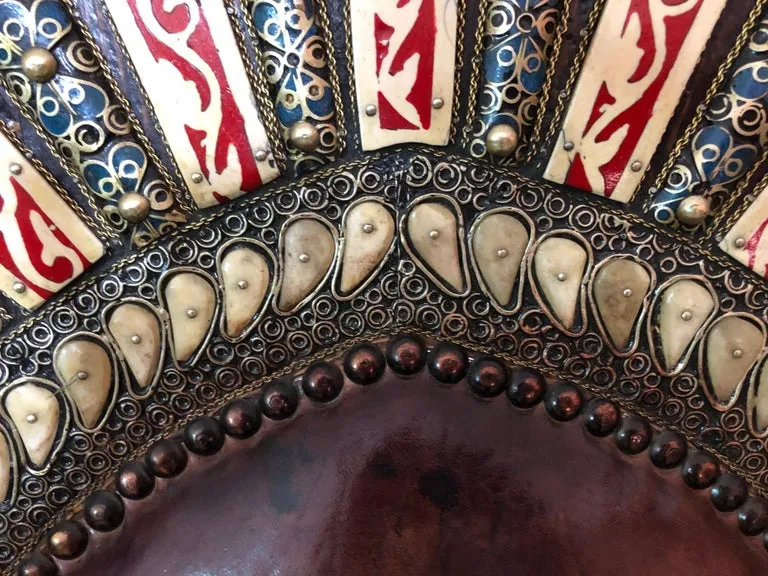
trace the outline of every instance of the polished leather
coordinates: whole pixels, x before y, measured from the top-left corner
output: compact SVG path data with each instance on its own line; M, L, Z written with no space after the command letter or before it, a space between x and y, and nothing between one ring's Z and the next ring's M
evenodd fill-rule
M127 502L127 520L114 534L92 534L87 554L68 564L67 574L125 576L251 576L365 576L372 575L423 576L549 575L570 576L754 576L768 573L768 559L758 538L751 541L739 534L734 517L718 513L708 500L708 490L697 492L683 485L679 468L660 472L650 464L647 452L631 458L620 453L611 439L596 439L585 433L581 419L561 425L550 419L541 406L526 412L513 408L504 395L488 402L470 395L464 382L446 388L424 373L407 380L388 373L380 383L365 388L347 384L341 398L329 408L309 407L295 420L265 426L253 440L229 440L219 454L205 458L191 456L189 468L177 478L158 481L158 489L146 500Z

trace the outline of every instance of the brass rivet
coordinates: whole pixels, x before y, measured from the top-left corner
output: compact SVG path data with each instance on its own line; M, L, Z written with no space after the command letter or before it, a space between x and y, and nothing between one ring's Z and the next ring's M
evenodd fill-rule
M566 141L563 145L564 150L569 151L573 150L574 148L574 143L570 141Z
M142 341L142 339L140 335L136 334L131 336L130 339L132 343L137 345L141 343Z
M320 134L317 128L311 123L302 120L294 123L289 130L289 138L292 144L299 150L305 152L311 152L317 149L320 144Z
M33 424L37 422L38 418L36 414L32 413L29 413L25 418L26 422Z
M308 263L310 259L309 255L305 253L303 253L298 256L298 260L302 263Z
M431 230L428 234L429 238L433 240L435 240L439 238L439 231L437 230Z
M200 173L196 172L191 174L191 178L192 182L196 184L200 184L203 180L203 175Z
M625 288L623 291L623 296L628 298L632 296L633 293L631 289L629 288Z
M362 225L362 229L364 233L370 234L374 231L374 227L371 223L366 223Z
M743 351L740 349L734 349L732 353L732 357L736 359L738 359L742 357L743 355Z
M21 61L21 68L23 73L31 80L35 82L42 83L47 82L55 76L58 68L58 63L56 59L50 51L41 47L31 47L22 54Z
M508 252L506 249L502 248L498 250L497 251L497 257L502 259L507 257L508 253Z
M690 226L696 226L702 223L710 214L710 202L707 197L700 195L692 195L683 199L678 206L676 210L676 216L679 221L685 225Z
M643 167L643 166L642 162L635 160L631 165L631 170L635 172L639 172Z
M25 284L19 281L17 281L13 283L12 287L13 291L19 294L21 294L25 292L27 288Z
M255 159L260 162L266 161L268 157L267 151L263 150L257 150L255 154Z
M432 100L432 106L434 109L438 109L442 108L444 104L444 100L439 97L437 97Z
M89 376L88 372L84 371L79 371L78 373L77 371L76 377L80 380L86 380Z
M122 195L118 201L118 211L123 218L130 223L135 224L139 223L146 219L149 215L151 210L150 200L141 194L133 192L130 192Z
M558 273L556 277L558 281L563 282L567 280L567 276L565 273L561 272L562 273Z
M242 290L244 290L248 288L249 284L246 280L240 280L237 284L238 288Z
M486 136L486 148L490 154L500 157L506 157L512 154L516 149L518 145L518 134L512 126L505 124L497 124L490 129Z
M374 104L370 104L365 107L365 114L370 117L375 116L377 113L377 108Z
M692 314L690 310L683 310L681 314L681 318L683 321L687 321L691 320L692 316Z
M21 165L17 163L11 163L9 166L9 171L14 175L19 175L21 174L23 170Z
M197 309L193 308L191 308L186 311L187 316L191 319L197 318L198 314L198 313Z
M737 238L734 242L735 247L740 249L744 247L746 243L744 239L744 238L739 237L741 238Z

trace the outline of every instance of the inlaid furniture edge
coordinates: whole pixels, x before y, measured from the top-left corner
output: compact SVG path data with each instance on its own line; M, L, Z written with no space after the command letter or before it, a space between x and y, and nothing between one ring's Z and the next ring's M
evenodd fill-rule
M471 400L489 402L505 394L513 409L510 418L530 414L543 403L543 412L556 423L579 422L570 431L584 430L597 439L613 439L615 449L631 457L647 452L651 463L662 471L680 470L682 483L688 488L701 491L716 486L723 473L721 459L704 452L691 452L687 436L667 425L654 427L638 408L609 398L587 388L586 394L570 381L557 378L552 382L545 381L546 371L536 370L492 352L475 350L462 344L427 333L394 329L379 334L360 337L286 368L281 374L257 383L249 390L242 390L214 408L180 421L174 431L148 442L145 450L126 457L126 463L104 474L97 488L81 499L82 509L69 508L48 523L55 532L93 529L92 538L118 530L124 524L126 513L122 498L140 502L154 491L155 480L145 482L140 488L135 482L122 482L121 476L145 475L162 480L181 477L186 470L189 456L211 457L222 449L228 437L233 441L263 441L265 434L279 434L281 429L316 409L340 403L350 391L377 384L387 372L403 378L422 372L429 372L433 385L449 387L464 385L473 395ZM763 535L764 546L768 549L768 532L753 527L746 517L752 503L747 482L732 502L722 503L711 490L710 500L724 523L731 512L739 512L739 530L747 537ZM86 553L90 538L85 538L71 556L62 552L51 539L41 552L42 558L21 558L19 563L52 562L48 554L59 559L80 558ZM372 363L372 375L363 378L355 370L355 358L362 355ZM244 430L233 428L224 419L229 412L237 413L246 424ZM483 362L491 374L481 383L472 372ZM524 397L518 396L514 389L518 373L528 385ZM436 353L449 359L451 367L443 370L439 362L428 362ZM396 354L400 346L411 353L406 364L399 363ZM320 391L312 385L315 371L326 386ZM263 400L265 396L281 399L279 410ZM633 437L629 444L620 439L625 427ZM164 454L162 467L154 456L155 452ZM113 514L98 513L106 506L112 509ZM67 516L77 524L60 523ZM250 402L251 412L243 412L245 403ZM698 467L705 467L707 472L700 476ZM27 552L41 543L39 537ZM127 514L139 514L138 510L128 509ZM540 408L535 416L545 417ZM673 482L671 474L665 480Z
M129 54L124 41L118 30L113 17L106 3L107 0L98 0L99 4L101 17L108 23L112 38L118 48L124 65L131 79L131 83L137 87L140 99L144 107L149 113L153 124L152 129L161 141L164 149L165 155L172 167L175 178L173 182L175 187L182 192L185 200L184 204L189 207L188 210L192 213L197 211L190 189L187 185L175 155L171 151L171 147L164 131L161 126L153 104L139 76L135 65ZM108 70L108 65L104 59L104 69ZM167 168L161 163L162 170L167 172ZM98 50L94 42L91 49ZM111 76L111 72L105 71L105 73ZM133 108L128 102L129 110ZM64 0L69 3L75 0ZM153 154L157 154L152 146Z
M392 159L387 156L383 174L384 181L391 184L404 181L407 183L398 185L398 189L402 187L409 187L414 190L419 188L436 189L440 194L453 193L460 194L461 190L474 190L479 191L469 196L461 196L463 209L473 219L486 211L486 200L499 200L498 187L503 185L509 187L524 183L522 178L515 181L503 178L505 173L511 173L511 171L490 168L483 170L478 168L474 163L457 159L448 154L442 153L438 154L425 152L420 156L413 156L413 150L408 148L406 157L410 160L410 167L405 179L401 177L400 170L387 174L393 169ZM547 227L546 220L545 207L550 206L552 211L546 210L551 219L559 221L556 230L564 230L563 226L567 226L566 220L571 223L573 227L587 234L588 224L583 224L581 220L577 218L574 211L584 214L589 205L582 201L583 197L574 193L566 195L558 193L558 188L551 186L543 186L537 183L532 183L530 192L534 198L538 198L538 206L530 208L532 212L539 211L544 219L539 225ZM386 305L395 301L395 310L406 314L402 317L396 313L391 316L392 324L386 323L387 327L413 327L418 330L424 330L423 325L419 325L422 321L410 311L415 311L415 307L421 297L414 299L402 291L408 287L402 281L413 275L418 280L420 273L408 272L408 264L413 268L413 262L398 254L400 264L397 273L399 280L396 287L391 286L387 288ZM606 223L618 239L619 232L624 231L634 238L645 239L645 243L654 242L653 246L659 245L657 251L666 253L669 257L683 249L685 261L681 261L680 266L690 268L697 265L697 256L701 256L695 249L687 250L684 242L679 246L673 243L668 242L669 234L662 231L657 239L647 232L653 228L646 224L638 225L639 229L633 230L629 227L626 218L614 223L601 219L600 221ZM726 288L732 293L728 296L742 307L746 306L745 301L753 308L758 304L753 300L748 300L751 296L751 287L741 281L741 274L736 280L729 278L719 269L711 267L711 263L705 262L700 265L700 274L706 274L712 282L724 281ZM577 373L572 370L569 374L564 371L567 367L561 362L559 366L552 366L548 352L542 355L541 369L546 368L548 372L559 375L563 379L579 382L586 379L591 375L583 372ZM243 212L243 207L264 203L264 198L252 199L223 210L221 214L211 215L207 221L216 221L219 227L227 225L229 217L236 216L235 212ZM745 475L750 475L754 482L762 482L763 476L753 471L749 472L740 464L733 463L720 447L722 443L717 441L718 450L710 449L715 453ZM202 236L193 239L201 244L201 250L216 250L220 245L215 234ZM425 332L432 334L441 334L441 337L456 337L454 333L455 329L450 323L442 323L440 332L425 330ZM562 349L564 345L563 340L567 341L569 347L576 346L576 342L561 338L557 332L547 337L551 344ZM178 270L178 266L183 266L189 257L174 252L173 261L169 261L170 270ZM461 333L467 345L471 347L480 347L483 337L479 340L467 331ZM338 166L326 168L322 173L341 175L350 171L351 165L342 167ZM494 340L489 349L497 349L508 357L519 363L517 355L506 352L501 342ZM287 210L286 214L282 214L280 219L286 218L288 214L305 214L309 208L305 206L294 206ZM438 290L434 292L432 284L427 283L426 286L428 298L445 299L445 294ZM692 431L688 428L686 437L695 438L694 442L703 444L707 442L706 438L699 436L699 431ZM90 479L82 488L71 486L66 488L72 491L74 499L81 491L87 490L91 483ZM222 368L230 369L227 365L222 365L217 362L215 366L203 369L207 372L213 372L220 373ZM306 178L301 182L311 185L318 181L318 172ZM470 299L475 302L486 302L487 298L474 291ZM654 417L656 422L669 423L659 407L659 412ZM366 180L353 172L345 178L348 180L364 182ZM200 228L203 223L197 222L184 228L183 232L187 232ZM542 310L528 305L526 314L542 314ZM357 191L353 196L361 197L370 196L371 192L367 192L364 188ZM701 414L707 418L711 417L719 423L719 414L705 412ZM377 328L371 324L363 323L364 329L370 333ZM371 165L370 161L357 163L361 170L366 169ZM174 233L174 239L183 239L190 235L179 232ZM450 301L445 302L450 306L443 313L454 318L458 315L451 313ZM141 441L132 440L133 445L143 446L147 443L144 437ZM380 284L373 286L379 291L383 285L384 276L379 275ZM229 225L224 232L228 237L235 232ZM83 434L75 430L69 430L68 433L71 438L76 434L82 436ZM212 399L199 409L206 409L215 403ZM418 198L423 195L416 190L415 195L411 192L410 199ZM616 360L612 359L610 364L618 368L621 359ZM38 375L45 375L44 371L47 367L48 361L44 361L44 365ZM510 334L517 332L521 337L526 337L517 327ZM758 454L750 451L749 455L764 458L762 452ZM676 272L667 270L662 276L671 276ZM506 332L502 330L497 334L501 339L505 337ZM284 192L290 192L292 187L288 185L282 188ZM62 508L72 500L67 499L58 506ZM585 360L579 356L578 348L576 354L577 359L584 364ZM225 394L232 389L222 387L221 393ZM595 213L600 206L600 202L589 202L596 206ZM341 218L341 213L333 217L334 223ZM248 355L259 354L258 350L248 351ZM273 369L277 371L284 369L279 364ZM124 393L120 400L131 400ZM622 391L614 389L611 394L618 394ZM586 362L594 362L593 357L588 357ZM142 251L142 255L148 254L149 248ZM337 338L335 342L345 341L345 338ZM252 224L253 232L258 229L255 224ZM184 417L194 410L190 410L180 417ZM635 400L628 400L629 404L634 405ZM51 514L58 511L59 507L54 505L55 510ZM474 321L484 322L483 317ZM454 175L446 181L445 176ZM93 331L100 331L100 328L92 328ZM0 340L0 351L4 345ZM539 341L538 335L534 335L535 340ZM51 343L56 338L51 335ZM245 352L238 352L239 357ZM176 422L176 417L169 424ZM40 336L32 338L37 341ZM264 379L260 377L251 381ZM88 295L77 295L82 298ZM605 248L601 248L601 252L605 252ZM94 471L93 478L98 475ZM430 168L432 161L435 166ZM153 302L156 296L151 296ZM728 433L731 440L732 433ZM219 397L217 393L213 398ZM274 239L269 241L271 245ZM387 275L391 280L391 274ZM89 326L95 326L92 322ZM691 376L687 372L686 377ZM243 390L240 386L237 390ZM697 414L689 414L693 417ZM162 428L162 424L156 427ZM122 455L118 460L122 461ZM395 156L396 161L400 158ZM617 250L621 252L620 246ZM153 277L155 272L151 271ZM427 176L426 181L423 176ZM271 200L274 195L270 195ZM325 291L322 295L327 295ZM22 341L26 341L23 336ZM677 397L672 400L677 401ZM559 338L560 342L555 341ZM162 433L166 432L165 428ZM164 393L168 392L164 389Z
M86 222L103 238L120 239L120 234L107 221L102 211L97 205L84 182L83 176L75 171L73 166L62 157L51 138L42 128L38 122L19 98L10 87L5 76L0 73L0 84L17 109L33 128L50 153L60 164L72 181L77 187L84 200L91 209L92 216L86 213L70 196L69 192L64 191L59 183L53 184L57 191L78 216ZM4 134L10 138L18 148L22 150L27 158L42 173L42 164L33 157L31 153L7 127L4 122L0 122ZM46 169L43 173L49 175Z
M528 153L525 159L521 164L529 164L538 152L541 135L541 130L547 107L546 105L551 95L551 88L564 37L568 30L571 13L571 2L568 0L562 0L558 24L552 46L545 79L540 92L539 108L537 114L528 144L529 148Z
M480 0L478 9L479 13L478 24L475 29L474 40L473 46L474 50L470 61L471 67L469 86L467 93L469 104L466 121L462 130L461 139L461 145L463 149L468 150L472 131L472 126L478 114L478 103L480 83L483 77L482 66L483 58L485 51L483 45L484 32L487 24L488 12L494 0Z
M604 7L608 0L596 0L588 14L586 26L579 31L580 40L576 54L570 64L570 72L564 86L559 92L550 94L550 98L556 98L555 108L546 135L539 141L540 145L539 150L547 151L552 147L554 137L560 129L567 102L572 94L574 87L583 66L593 35L598 24ZM542 168L549 159L549 154L543 154L535 164L537 169ZM541 109L549 108L545 102Z
M531 161L538 151L538 146L541 135L541 128L547 108L546 104L550 97L550 91L563 41L563 36L567 31L570 17L571 1L565 0L561 4L550 54L546 64L545 78L539 93L539 103L534 124L525 126L530 132L530 137L526 142L528 149L525 158L521 161L515 160L514 152L505 158L496 158L490 154L484 154L481 158L492 165L507 166L525 165ZM480 7L480 25L476 26L475 37L475 51L471 59L472 67L468 93L469 107L468 113L461 136L461 145L466 151L470 151L472 136L485 138L488 133L472 132L473 125L479 115L480 84L484 77L482 66L485 52L483 42L488 16L488 10L495 0L482 0Z
M344 54L344 58L346 62L346 69L349 86L349 98L352 112L351 129L347 132L352 135L354 146L354 152L362 153L361 125L357 111L357 82L354 70L354 58L352 50L351 5L351 0L341 0L343 15L342 19L343 23L344 36L343 40ZM334 48L331 37L329 35L329 44L333 50ZM324 3L326 0L317 0Z
M188 191L179 187L156 152L154 147L147 136L142 125L128 99L119 85L99 45L96 41L87 25L79 21L79 28L86 42L96 57L101 71L118 101L127 114L128 120L141 145L156 167L163 181L169 188L180 208L185 213L192 213L195 209ZM137 78L125 46L117 33L109 13L103 0L100 0L101 16L108 19L112 31L125 63L132 71L134 78ZM62 0L76 21L80 15L74 0ZM138 86L145 101L149 104L148 98L141 83L137 81Z
M73 183L77 185L89 206L93 208L96 219L92 218L72 197L70 193L53 175L39 159L33 151L4 122L0 122L0 130L33 166L38 172L74 212L105 245L105 249L109 244L109 239L115 240L119 238L117 231L104 220L101 211L93 204L91 194L86 191L77 176L71 172L63 158L59 156L55 148L36 124L32 124L35 130L45 143L48 150L59 162L62 167L71 178ZM30 313L22 307L18 306L25 314ZM21 106L18 110L23 114Z
M448 142L449 145L456 142L458 138L458 130L461 117L461 103L463 83L461 81L461 72L464 66L464 52L466 48L464 40L465 36L467 0L455 0L457 12L455 52L453 98L451 126ZM467 105L472 106L471 100Z
M693 137L705 120L705 113L714 98L729 78L728 73L746 45L751 35L759 25L761 13L768 5L768 0L756 0L756 1L734 44L727 54L726 58L720 65L714 80L708 89L704 98L697 108L693 118L683 133L677 140L674 147L657 175L655 180L646 192L641 192L643 184L649 176L647 172L629 203L634 203L643 198L642 207L643 212L651 212L656 196L663 188L674 166L679 159L683 150L690 145ZM752 168L740 178L736 187L726 200L713 222L706 226L704 237L708 239L714 238L718 231L720 223L734 202L740 198L740 193L754 174L756 170L768 157L768 147Z
M344 111L343 100L341 96L341 87L338 72L338 62L336 58L334 47L334 32L329 19L326 0L314 0L314 5L319 24L325 39L326 47L326 56L328 60L328 69L333 95L335 114L337 121L337 149L339 157L343 157L346 147L348 130ZM349 25L346 21L344 25ZM354 100L354 92L352 96Z
M287 173L287 154L285 145L278 122L275 104L270 96L269 89L267 85L265 66L256 42L258 38L250 18L243 13L246 9L243 3L238 0L224 0L225 7L248 79L259 109L259 115L266 132L271 150L281 176ZM251 39L250 43L242 27L245 26ZM247 193L254 192L248 189Z

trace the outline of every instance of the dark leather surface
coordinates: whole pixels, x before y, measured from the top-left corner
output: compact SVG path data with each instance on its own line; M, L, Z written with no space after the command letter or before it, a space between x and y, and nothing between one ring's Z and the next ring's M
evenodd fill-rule
M679 469L659 472L650 465L646 452L632 459L619 453L611 439L597 440L584 433L580 419L568 424L555 424L540 407L529 413L514 410L504 396L488 402L472 398L462 383L447 389L425 375L402 381L388 374L383 382L368 388L347 388L338 404L326 409L309 409L299 418L243 442L228 440L224 450L211 458L190 458L190 468L177 479L159 481L160 486L148 500L128 503L126 524L114 534L93 536L87 553L66 572L83 575L308 576L424 575L695 576L752 576L768 573L768 556L759 543L741 536L731 517L717 513L708 500L708 491L696 492L682 485Z

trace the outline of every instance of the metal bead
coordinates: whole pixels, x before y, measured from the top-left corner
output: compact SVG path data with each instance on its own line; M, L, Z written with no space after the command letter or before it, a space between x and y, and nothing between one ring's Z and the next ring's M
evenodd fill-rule
M439 238L439 231L437 230L433 230L429 232L428 235L430 239L435 240Z
M742 357L743 355L743 351L740 349L734 349L732 353L732 357L736 359L738 359Z
M267 160L268 156L268 155L267 151L263 150L257 150L254 156L257 161L262 162Z
M84 371L79 371L78 373L77 371L76 377L80 380L86 380L89 376L88 372Z
M308 263L310 259L309 255L305 253L303 253L298 256L298 260L302 263Z
M564 273L562 272L557 274L557 280L561 282L564 282L566 279L567 281L567 275Z
M376 115L378 110L376 106L372 104L370 104L365 107L365 114L370 117L371 117Z
M574 148L574 143L570 141L566 141L563 145L564 150L568 151L572 151Z
M123 195L118 201L118 210L121 216L127 221L132 224L136 224L141 222L146 219L149 215L151 209L150 200L138 193L131 192Z
M691 320L692 316L692 314L690 310L683 310L681 314L681 318L683 321L687 321Z
M289 138L292 144L299 150L303 152L311 152L317 149L320 144L320 134L317 128L311 123L302 120L297 122L292 125L289 131Z
M17 163L14 162L9 165L9 171L14 175L19 175L22 173L23 169L21 165Z
M192 319L196 318L198 315L198 310L194 308L189 308L186 313L189 318Z
M203 180L203 175L200 173L196 172L191 174L191 178L192 182L196 184L200 184Z
M25 292L27 288L25 284L19 281L17 281L13 283L12 287L13 291L19 294L21 294Z
M130 337L130 339L132 343L137 345L141 343L143 341L142 340L141 336L137 334Z
M364 233L369 234L373 232L374 231L374 227L373 225L369 223L365 223L364 225L363 223L362 229Z
M432 106L434 109L438 109L442 108L444 104L444 100L439 97L437 97L432 100Z
M244 290L248 288L249 284L246 280L240 280L237 284L238 288L242 290Z
M32 81L42 83L47 82L55 76L58 68L58 63L56 59L50 51L41 47L32 47L23 53L21 59L21 67L23 74Z
M741 238L737 238L734 242L734 246L739 249L743 248L747 244L746 243L745 239L740 237Z
M637 160L632 163L630 167L632 171L637 172L641 171L643 167L643 166L642 162Z
M33 413L29 414L25 417L26 422L32 424L37 423L38 419L37 415Z
M631 297L633 293L631 289L629 288L625 288L623 291L623 296L627 298Z
M696 226L702 223L710 213L710 202L708 198L700 195L691 195L681 201L676 210L676 215L678 220L685 225L690 226Z
M497 257L502 259L507 257L508 253L508 252L506 249L502 248L498 250L497 251Z
M504 124L499 124L492 127L488 132L486 136L486 147L488 152L495 156L502 157L506 157L512 154L516 149L518 145L518 136L515 130L512 126Z

